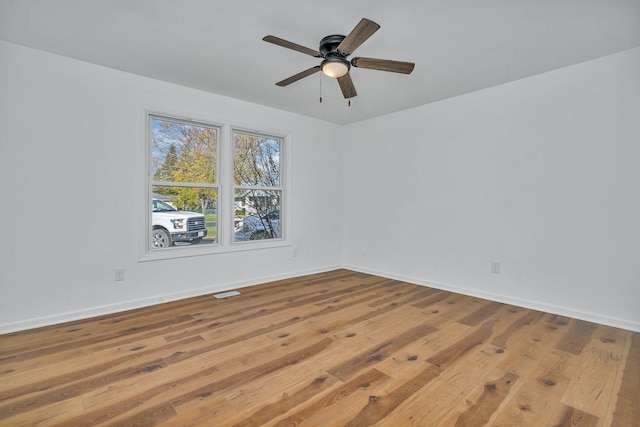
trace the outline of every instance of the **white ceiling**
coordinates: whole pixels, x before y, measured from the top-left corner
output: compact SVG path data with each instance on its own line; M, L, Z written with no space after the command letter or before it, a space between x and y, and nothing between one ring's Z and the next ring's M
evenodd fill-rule
M640 0L386 0L189 0L0 0L0 39L10 42L129 72L342 124L354 122L474 91L640 46ZM317 50L321 37L331 34L347 34L364 16L382 27L351 55L416 62L414 73L407 75L355 68L350 72L358 93L349 108L335 81L318 73L284 88L275 86L276 82L318 64L317 58L261 41L268 33ZM323 102L319 103L321 80Z

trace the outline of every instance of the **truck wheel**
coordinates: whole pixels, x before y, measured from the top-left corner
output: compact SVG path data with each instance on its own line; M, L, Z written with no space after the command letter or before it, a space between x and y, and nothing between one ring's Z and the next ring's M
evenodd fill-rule
M169 234L166 230L160 228L152 230L152 249L171 247L173 243Z

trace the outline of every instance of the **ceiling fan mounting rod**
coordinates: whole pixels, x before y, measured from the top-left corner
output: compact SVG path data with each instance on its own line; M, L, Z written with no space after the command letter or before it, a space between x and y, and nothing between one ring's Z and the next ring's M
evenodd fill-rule
M325 37L320 41L319 50L323 57L340 55L340 56L344 57L347 56L338 52L337 48L340 43L344 40L345 36L343 35L330 35Z

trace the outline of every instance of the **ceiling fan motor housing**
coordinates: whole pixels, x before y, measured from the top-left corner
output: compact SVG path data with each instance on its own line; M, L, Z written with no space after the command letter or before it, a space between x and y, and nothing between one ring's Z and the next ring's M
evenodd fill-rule
M324 72L325 66L331 63L341 63L345 67L347 72L350 69L351 65L346 58L346 56L339 52L337 48L345 37L344 35L330 35L323 38L320 42L319 50L325 59L322 61L321 66Z
M334 56L338 55L342 56L344 55L339 54L337 48L340 43L344 40L345 36L343 35L330 35L323 38L320 42L319 51L325 57L330 56Z

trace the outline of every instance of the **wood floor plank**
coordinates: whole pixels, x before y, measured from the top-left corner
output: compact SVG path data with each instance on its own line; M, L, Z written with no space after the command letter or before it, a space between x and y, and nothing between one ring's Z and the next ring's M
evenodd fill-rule
M527 378L523 378L524 383L518 389L513 397L497 417L495 421L495 426L529 426L533 427L546 424L565 392L577 367L579 360L577 356L561 351L555 350L548 353L546 357L541 361Z
M83 395L83 402L85 409L97 411L124 396L137 393L141 394L150 390L157 390L167 396L172 393L179 393L181 389L185 391L195 387L200 386L219 378L221 369L216 364L207 364L194 360L184 365L169 365L156 369L150 370L139 376L115 379L111 382L101 382L101 386L86 391Z
M27 412L8 414L0 413L0 426L14 427L21 426L29 427L32 426L48 425L61 426L65 425L64 418L70 413L83 413L82 397L78 396L71 399L60 402L54 402L45 407L35 408Z
M428 359L446 348L453 345L459 341L462 337L471 332L474 328L454 322L428 335L424 338L410 343L398 350L389 357L377 364L376 368L382 371L388 375L395 378L399 378L416 374L416 363L423 363Z
M513 373L522 378L528 378L531 374L539 365L540 361L519 353L506 351L505 356L498 366L500 368ZM496 352L502 352L502 347L496 347Z
M435 291L427 295L420 301L412 303L412 306L419 308L426 308L451 296L451 293L446 291L441 291L434 289L431 290Z
M370 396L366 405L352 420L344 425L350 427L375 424L383 419L392 411L408 398L427 384L441 374L442 370L432 365L428 365L421 372L399 387L388 394L383 396L373 395Z
M177 415L167 420L162 421L157 425L168 427L211 427L213 423L220 425L225 424L219 420L229 420L238 413L231 406L225 397L222 396L215 399L211 400L205 405L199 406L191 410ZM122 421L120 425L127 425L126 421Z
M52 389L61 384L69 384L96 376L110 374L116 370L128 370L134 373L136 364L145 366L149 364L149 359L161 359L164 354L191 342L203 342L202 338L196 337L180 342L161 345L164 341L159 337L153 346L140 345L130 348L121 349L119 348L79 356L73 358L77 363L73 365L63 362L51 363L47 360L42 360L32 368L20 367L11 375L3 378L6 384L11 384L11 389L4 392L0 391L0 406L3 401L11 398L22 397L31 393L41 392Z
M633 333L630 339L630 346L626 358L621 360L621 364L624 364L624 369L620 387L616 397L615 409L612 414L612 426L625 426L629 425L640 426L640 406L638 403L638 396L640 396L640 333Z
M432 325L437 327L442 324L446 324L463 318L479 308L485 301L479 299L467 297L459 294L449 293L446 298L437 301L423 308L423 313L432 315L430 322Z
M519 381L519 377L512 373L502 370L498 368L488 375L482 384L478 385L474 391L439 423L439 426L449 426L464 427L490 425L490 421L496 417L499 412L499 408L504 404L515 384Z
M28 411L72 398L97 388L99 384L115 382L121 379L128 379L146 373L161 369L166 366L165 362L161 359L157 359L152 361L145 361L137 366L133 366L127 369L122 369L105 375L93 376L88 379L71 383L67 386L57 387L28 396L20 400L16 401L15 400L0 406L0 413L11 415Z
M523 329L517 335L517 339L511 339L505 343L499 343L505 345L505 349L510 353L514 353L531 358L535 360L542 360L546 355L567 332L570 327L570 319L550 314L544 314L541 320Z
M622 333L618 336L607 335L608 339L599 339L594 333L594 339L585 347L579 364L577 368L581 374L572 378L562 400L565 405L588 413L598 417L603 417L607 411L609 402L614 393L614 386L618 369L625 347L625 343Z
M435 379L401 404L397 409L381 421L380 425L390 427L404 425L435 425L441 420L460 402L465 399L499 363L504 357L504 353L496 353L496 347L489 344L482 344L467 354L455 360Z
M154 426L174 418L177 414L172 405L168 403L162 403L138 412L133 415L128 415L122 419L113 420L106 425L111 426L113 427L125 425L132 426Z
M140 326L132 326L126 329L119 329L106 334L98 334L91 336L79 338L76 340L63 342L50 345L44 347L26 348L18 354L18 360L24 360L54 353L58 353L78 346L85 346L94 344L114 338L121 338L132 335L139 332L146 331L150 331L167 326L171 326L175 327L176 323L192 320L191 315L186 315L173 319L161 319L160 321ZM5 358L0 357L1 364ZM11 358L11 355L6 355L7 358ZM138 337L133 339L139 339Z
M599 423L599 419L598 417L583 411L564 405L559 405L558 409L552 417L550 423L555 427L597 427Z
M173 407L179 407L195 399L201 399L209 397L212 394L230 387L236 386L244 382L252 380L259 376L299 363L303 360L328 348L334 342L329 338L325 338L321 340L313 343L305 348L289 353L250 369L232 375L221 379L215 382L196 389L172 400Z
M307 401L316 395L328 390L337 380L329 375L323 375L317 377L300 389L285 394L279 399L261 406L256 412L249 413L248 417L232 425L239 427L249 427L260 426L286 413L293 408Z
M471 326L475 326L481 323L495 314L505 305L501 303L488 301L471 313L458 321L466 325Z
M452 330L446 332L446 336L456 338L447 346L441 346L440 350L426 359L430 363L446 364L445 373L406 402L396 411L392 412L381 424L392 426L413 423L417 425L433 425L451 409L452 402L457 402L471 390L476 384L483 377L501 361L505 356L504 350L485 343L495 334L510 326L516 317L521 315L520 310L509 306L503 306L493 313L493 319L475 328L469 328L456 332ZM477 316L480 310L485 311L487 307L482 307L473 311L473 316ZM453 325L462 325L455 321L448 329ZM445 333L445 329L434 334ZM410 418L405 414L411 414Z
M346 381L356 373L374 364L387 358L390 354L406 345L434 332L436 329L427 325L422 324L412 328L397 336L382 342L380 344L365 350L334 367L327 370L330 374L344 381Z
M176 411L180 412L180 407L196 400L202 401L211 399L220 393L233 387L275 370L297 363L315 353L323 350L331 344L332 340L326 338L302 349L292 352L263 364L219 379L208 380L202 385L181 392L177 395L171 394L163 398L161 394L193 381L201 376L197 373L168 382L159 384L149 389L139 390L139 387L135 387L136 393L125 401L116 402L110 405L102 406L92 410L77 418L73 418L66 421L70 426L87 421L92 425L109 422L115 417L130 412L136 412L138 407L143 404L148 404L153 407L159 404L153 402L165 400L168 396L168 401Z
M335 412L335 404L346 399L357 391L362 390L366 390L382 381L388 380L389 377L376 369L371 369L345 383L341 384L333 388L316 399L308 398L308 403L301 408L278 421L275 426L282 427L301 424L316 414L324 410Z
M580 320L573 320L570 330L565 334L557 344L555 348L564 351L574 354L580 354L591 338L592 333L595 331L598 325L593 323Z
M494 346L506 348L510 338L514 336L520 336L520 330L524 328L531 327L531 325L535 324L542 319L544 313L536 311L527 311L515 321L504 331L500 335L495 337L492 342Z
M343 426L347 425L412 426L490 425L495 426L579 425L604 427L638 426L640 385L640 333L615 328L372 275L341 269L241 288L240 295L220 300L207 295L0 336L0 426L81 426L162 425L175 426L278 425Z
M299 392L300 387L305 387L314 379L327 377L323 383L326 387L335 382L333 377L327 375L326 370L335 363L335 351L315 354L289 367L285 370L277 370L262 377L257 377L247 382L232 388L225 395L230 404L239 412L257 410L262 406L272 403L280 397ZM287 328L293 333L283 334L277 338L281 351L285 352L295 345L299 346L306 342L324 338L325 334L319 333L313 329L299 332ZM238 369L245 368L269 360L280 350L274 346L271 350L259 354L255 351L237 361ZM234 368L232 360L227 363L221 363L220 368L233 372ZM340 346L341 340L333 335L328 338L333 340L332 347ZM346 340L352 340L356 337L347 337Z
M472 332L460 339L454 344L441 351L427 359L428 362L438 367L443 368L453 363L458 359L463 356L475 347L480 345L487 341L491 336L493 331L493 327L497 322L497 320L488 320Z

